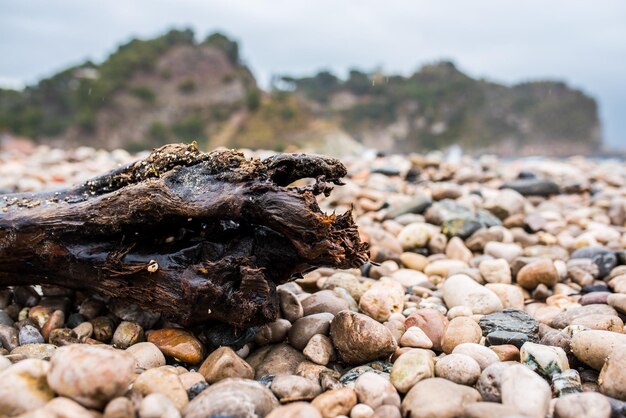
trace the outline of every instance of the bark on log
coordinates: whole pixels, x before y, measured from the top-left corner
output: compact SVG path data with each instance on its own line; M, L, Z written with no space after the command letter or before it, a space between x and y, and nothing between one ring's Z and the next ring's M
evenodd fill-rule
M325 215L320 211L315 196L333 189L327 183L340 184L347 171L337 159L299 154L282 154L263 160L247 159L237 151L200 152L194 145L172 144L155 150L145 159L116 170L71 189L48 193L0 195L0 286L38 284L50 284L111 297L163 315L184 325L214 320L242 328L273 321L279 311L275 287L316 266L346 268L358 266L367 260L367 245L361 242L350 213ZM315 178L315 184L298 188L286 186L300 178Z

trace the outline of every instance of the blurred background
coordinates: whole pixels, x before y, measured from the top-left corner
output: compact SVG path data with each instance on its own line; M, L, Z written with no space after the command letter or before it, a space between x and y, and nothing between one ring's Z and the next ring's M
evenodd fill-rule
M504 156L623 155L626 145L626 81L626 2L609 0L598 2L568 0L512 2L490 1L318 1L314 2L270 1L136 0L132 2L115 1L43 0L18 1L0 0L0 142L5 149L41 143L59 147L91 146L108 149L145 150L168 142L197 140L204 149L222 146L285 150L298 149L341 155L369 148L390 152L408 152L459 147L470 154L495 153Z

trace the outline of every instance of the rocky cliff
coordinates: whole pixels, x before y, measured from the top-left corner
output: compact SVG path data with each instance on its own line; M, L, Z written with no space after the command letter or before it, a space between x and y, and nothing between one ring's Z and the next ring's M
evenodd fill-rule
M442 148L455 144L473 152L494 152L503 155L545 154L549 155L592 154L599 151L602 145L595 99L560 82L551 81L531 82L508 86L468 77L448 61L425 66L409 77L352 71L345 80L324 71L308 78L277 77L270 91L261 91L249 69L241 63L237 43L220 34L212 34L199 43L191 30L173 30L152 40L133 40L123 45L101 64L86 63L70 68L21 91L0 90L0 131L64 145L84 144L108 148L146 149L171 141L196 139L208 148L218 146L286 149L291 145L320 152L341 153L363 146L402 152Z

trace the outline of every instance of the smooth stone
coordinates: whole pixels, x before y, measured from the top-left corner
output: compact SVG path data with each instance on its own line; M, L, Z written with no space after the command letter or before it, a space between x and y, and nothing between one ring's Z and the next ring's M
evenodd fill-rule
M507 308L500 312L494 313L481 317L478 323L482 331L483 337L497 331L502 331L520 333L527 335L528 339L532 341L537 341L538 337L539 325L538 321L524 311L520 310Z
M432 230L429 224L423 223L411 223L403 228L398 235L398 240L404 250L411 250L423 247L427 244L432 235Z
M247 361L255 370L255 374L256 378L268 375L295 374L298 365L306 359L301 352L286 344L282 343L273 346L263 355L257 358L254 364L252 358L248 357Z
M615 346L605 363L598 378L598 383L600 387L600 391L605 395L624 401L626 401L626 373L624 369L626 365L626 344L625 344Z
M53 344L57 346L64 346L68 345L81 343L76 334L73 330L66 328L59 328L51 331L49 335L49 343ZM89 341L86 338L85 341Z
M424 273L428 276L438 276L446 278L454 273L464 270L468 267L466 262L459 260L443 259L430 262L424 269Z
M610 306L603 304L592 304L568 309L560 313L553 318L550 325L554 328L562 329L571 324L576 320L580 318L584 318L591 315L598 315L617 316L617 312Z
M257 382L250 380L238 378L228 378L208 387L190 401L183 411L183 417L190 418L223 417L234 416L253 417L258 416L263 417L267 415L275 408L279 406L278 400L268 388Z
M79 324L72 330L76 333L76 337L80 340L83 341L89 338L93 335L93 325L89 322L84 322Z
M571 259L590 259L595 263L598 268L598 278L605 278L617 264L617 257L615 252L599 246L589 246L587 247L583 247L578 249L571 254Z
M115 328L115 324L111 318L103 316L99 316L89 321L93 324L93 338L98 341L105 343L109 343L112 339Z
M548 346L529 342L525 342L520 349L520 361L534 371L546 377L550 377L557 373L561 373L569 368L569 363L565 352L561 347Z
M304 377L308 379L316 381L320 381L323 374L331 373L335 377L338 379L341 375L337 376L339 372L335 372L328 368L324 366L307 361L304 361L299 364L296 370L296 375Z
M502 303L496 294L476 282L468 276L463 274L458 274L450 277L445 281L441 289L445 303L449 308L457 306L466 306L471 308L474 314L487 314L498 311L503 309Z
M626 294L626 274L622 274L614 278L609 281L609 286L613 291L613 292L621 294Z
M525 343L529 340L528 335L519 332L499 331L495 331L488 334L486 338L486 342L488 346L497 345L513 345L519 348Z
M401 263L407 268L412 269L418 271L424 271L424 268L428 265L429 261L428 258L423 255L415 253L409 252L405 252L401 254L400 259Z
M483 370L476 384L476 388L481 395L484 401L501 403L501 385L504 371L512 365L509 363L500 362L492 364Z
M5 348L10 351L14 349L19 346L19 333L17 329L12 326L4 325L0 325L0 344Z
M497 403L491 402L477 402L465 406L463 413L460 417L463 418L503 418L501 417L514 418L521 417L518 411L514 408Z
M378 407L374 412L369 418L402 418L399 406L391 405L383 405Z
M352 274L341 272L343 273L336 273L331 276L324 279L321 288L323 290L334 290L338 288L343 288L356 302L360 299L366 290L366 286L362 284L358 278Z
M462 239L454 235L449 241L446 247L445 255L450 259L457 259L469 263L473 257L473 253L466 247Z
M312 400L322 392L322 388L318 382L296 375L279 375L274 378L271 384L270 388L282 404L283 403L298 401Z
M287 336L288 332L292 325L289 321L285 319L280 318L275 321L269 324L264 325L258 332L255 337L254 341L259 345L274 344L279 343L284 341Z
M126 349L126 352L130 353L134 357L136 366L141 369L149 369L166 365L166 360L163 354L156 345L150 342L142 342L131 346Z
M402 403L401 411L404 418L453 418L459 416L467 405L481 400L481 396L475 389L460 385L441 378L433 378L420 381L408 392Z
M548 259L541 259L530 263L521 268L516 277L516 282L525 289L531 290L535 288L540 284L543 284L549 287L553 287L560 279L559 274L552 260Z
M65 320L65 315L63 311L59 310L55 310L50 317L46 322L41 329L41 334L45 341L49 341L49 336L52 331L60 328L64 326Z
M621 313L626 315L626 294L610 294L607 298L607 303L617 311Z
M553 418L609 418L611 415L611 406L608 400L602 394L591 392L585 392L566 395L558 398L555 403Z
M488 366L492 364L500 361L500 359L496 353L489 348L479 344L475 343L463 343L458 345L453 349L452 354L463 354L468 356L472 358L479 364L481 371L488 367Z
M33 319L38 327L41 328L47 322L54 311L54 309L50 307L37 305L38 306L34 306L28 310L28 318Z
M587 330L575 333L571 340L570 344L572 352L577 359L597 370L601 370L605 364L606 360L611 354L615 347L626 345L626 334L621 334L608 331L596 330Z
M190 364L196 364L203 360L203 347L199 340L187 331L179 329L160 329L150 332L147 338L148 342L155 344L163 353L166 356L172 357L178 361Z
M411 313L407 318L405 322L406 329L416 326L422 330L432 342L432 349L436 351L442 351L442 340L449 323L448 319L439 311L431 308L423 308Z
M330 338L322 334L315 334L309 341L303 351L304 356L309 360L320 365L327 365L330 361L335 359L335 351Z
M19 341L20 345L33 344L43 344L45 340L37 328L31 325L26 324L22 327L19 332Z
M161 393L152 393L141 400L139 407L139 418L180 418L181 414L172 401L168 397Z
M137 343L145 340L144 331L142 327L138 324L133 322L126 321L122 321L117 327L113 335L112 340L112 344L118 348L125 349Z
M539 330L540 342L543 345L560 347L567 352L571 351L570 350L571 335L565 330L557 330L550 327L544 324L540 324Z
M367 405L374 409L382 405L386 397L397 395L396 390L389 380L373 372L366 372L357 378L355 382L354 390L360 403Z
M539 196L548 197L548 196L560 193L560 188L558 184L551 180L547 180L535 178L524 178L522 179L518 179L504 183L501 187L501 189L511 189L517 192L523 196Z
M499 356L500 361L515 361L519 362L520 358L520 353L519 348L514 345L510 344L504 344L500 345L495 345L487 347Z
M503 236L502 230L494 228L481 228L471 235L465 242L466 246L471 250L477 252L482 252L485 246L488 242L497 241L502 241L504 237Z
M624 323L618 316L614 315L594 314L586 316L578 317L571 321L570 325L574 326L577 325L596 330L605 330L620 333L624 333Z
M489 241L491 242L487 242L484 248L484 254L489 255L497 259L504 259L510 263L516 258L522 255L523 251L521 247L517 244L511 243L506 243L494 241Z
M400 346L402 347L421 348L428 349L432 348L433 344L423 330L416 326L414 326L407 329L402 335L399 341ZM403 330L404 328L404 324L401 324Z
M359 403L352 408L350 412L350 418L371 418L374 413L374 409L373 409L369 406L365 404Z
M52 344L28 344L21 346L17 347L11 351L11 355L17 355L24 356L27 358L31 358L43 360L49 360L56 350L58 348Z
M513 407L526 415L539 418L547 415L550 407L550 403L552 396L552 392L549 384L538 375L525 366L519 364L515 364L503 370L500 387L502 402L503 405Z
M397 344L391 333L385 326L365 315L345 310L335 316L331 324L330 333L331 339L339 357L342 361L348 364L361 364L372 360L388 358L397 348Z
M0 372L0 413L9 416L15 416L43 406L55 396L52 390L48 385L46 377L50 367L47 361L36 359L27 359L14 364Z
M110 400L123 394L132 380L135 363L133 357L126 352L92 345L75 344L58 348L50 360L50 370L47 376L48 385L57 393L72 399L89 408L102 408Z
M195 385L201 383L206 383L206 380L202 374L198 372L192 371L180 374L179 377L183 386L188 393L191 388Z
M463 354L449 354L441 358L437 359L435 366L435 375L458 384L471 386L477 381L481 373L481 366L472 358Z
M510 284L512 283L512 279L510 267L508 261L504 259L494 259L492 260L484 260L479 265L479 270L483 279L488 283L497 283Z
M464 343L476 343L480 342L482 335L482 331L479 325L474 320L469 317L460 316L451 320L446 330L442 339L442 351L449 355L454 349L457 346Z
M584 294L580 299L579 302L581 305L600 304L608 304L608 297L612 294L606 290L602 292L592 292Z
M236 354L230 347L221 347L210 354L201 365L198 372L203 375L208 383L212 384L227 378L240 378L253 379L255 374L253 368Z
M322 418L322 416L318 409L314 407L309 403L304 402L296 402L281 406L271 411L269 415L266 416L266 418Z
M403 393L407 392L420 380L434 377L434 361L432 353L426 350L418 349L411 349L398 357L394 363L390 375L390 381L399 392Z
M487 200L484 205L484 208L488 210L500 219L503 220L510 216L523 213L526 200L520 193L512 189L502 189L495 194L492 198Z
M148 369L139 375L133 384L133 390L144 396L154 393L160 393L166 396L175 406L177 410L181 410L189 403L187 393L176 371L171 366L164 366L162 367Z
M110 401L104 409L103 418L136 418L133 402L129 399L125 397L117 397Z
M387 321L382 324L388 328L397 342L401 342L400 341L405 333L406 332L404 320L396 319L398 318L394 318Z
M394 219L406 214L421 214L432 204L432 200L428 197L423 195L418 195L412 197L405 202L393 206L388 209L385 216L385 219Z
M328 391L317 396L311 403L321 414L323 418L334 418L343 415L347 415L350 411L357 403L357 396L353 389L346 387Z
M300 318L294 322L288 333L289 343L295 348L299 350L303 350L313 335L320 334L325 335L329 334L331 321L333 320L334 315L330 313L319 313Z
M428 276L421 272L409 269L399 269L391 274L389 278L403 286L403 294L405 289L422 285L424 283L428 282ZM384 283L388 278L384 277L374 284L380 283Z
M500 299L504 308L511 308L519 310L524 310L524 295L521 288L519 286L507 284L499 283L488 283L484 286L488 289L494 292Z
M359 308L361 312L380 322L387 321L392 314L402 312L404 304L404 289L400 283L384 278L374 284L374 285L363 294L359 301Z
M53 399L44 406L29 413L20 415L20 418L45 418L52 417L57 418L61 417L82 418L93 418L94 416L92 412L70 399L61 397L58 397Z
M402 247L396 238L396 236L380 228L363 228L362 231L366 234L369 239L370 247L370 258L372 261L381 263L387 260L397 260L402 252Z
M280 288L277 291L279 298L279 304L283 317L292 323L296 321L304 316L304 310L301 303L296 294L286 289Z
M304 312L304 316L321 313L330 313L334 315L343 310L349 309L349 302L339 296L333 290L322 290L311 295L301 301Z

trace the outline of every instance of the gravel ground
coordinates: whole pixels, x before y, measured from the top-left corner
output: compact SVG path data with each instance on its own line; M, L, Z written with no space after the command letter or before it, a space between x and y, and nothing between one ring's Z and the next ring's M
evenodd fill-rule
M324 210L341 212L352 207L363 238L370 243L372 262L354 271L321 268L292 283L279 286L281 317L271 324L252 331L231 346L215 347L208 338L149 312L58 288L20 287L0 289L0 416L45 417L344 417L578 417L600 418L626 416L626 178L626 166L617 161L596 161L579 158L558 161L541 159L504 161L489 157L447 160L439 153L424 155L376 157L373 153L343 159L350 171L345 184L319 203ZM84 148L66 152L41 147L30 154L0 153L0 190L6 192L51 189L81 181L136 159L124 151L107 152Z

